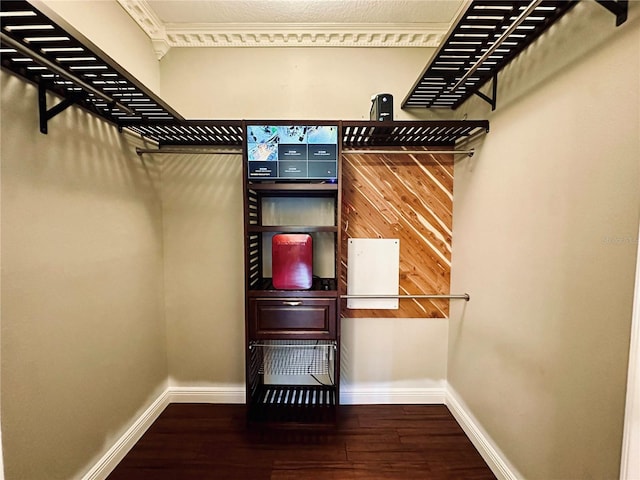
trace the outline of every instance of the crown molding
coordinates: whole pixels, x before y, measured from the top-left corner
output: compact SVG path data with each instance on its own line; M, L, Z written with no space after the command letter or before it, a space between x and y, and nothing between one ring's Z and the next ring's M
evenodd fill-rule
M422 47L437 48L448 31L450 25L439 23L386 23L382 24L370 23L343 23L339 24L309 23L238 23L203 24L164 23L160 20L146 0L117 0L121 6L150 38L157 56L160 60L171 47L412 47Z
M117 0L120 5L139 26L151 40L154 51L159 61L168 51L172 46L168 44L165 26L161 19L157 16L146 0Z
M171 47L437 47L447 32L447 26L428 24L371 24L357 23L329 24L289 23L269 24L263 23L241 24L226 23L217 25L205 24L166 24L165 29L168 42Z

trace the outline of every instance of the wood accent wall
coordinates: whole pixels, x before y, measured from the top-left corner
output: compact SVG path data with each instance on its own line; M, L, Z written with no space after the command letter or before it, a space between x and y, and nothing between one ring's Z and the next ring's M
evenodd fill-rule
M411 151L424 150L416 148L404 154L356 153L344 154L342 164L342 236L340 284L341 293L346 293L347 263L347 243L350 238L400 238L400 294L449 294L452 234L453 182L453 154L437 154L437 149L429 149L433 154L413 155ZM342 306L342 316L348 318L447 318L449 313L449 300L404 299L399 301L399 308L395 310L379 310L347 309L345 299Z

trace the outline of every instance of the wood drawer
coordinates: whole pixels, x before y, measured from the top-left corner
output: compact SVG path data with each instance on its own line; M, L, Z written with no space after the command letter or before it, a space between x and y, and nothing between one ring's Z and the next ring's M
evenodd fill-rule
M310 339L336 339L336 318L337 300L332 298L263 298L249 299L249 334L251 338L260 339L285 339L289 338Z

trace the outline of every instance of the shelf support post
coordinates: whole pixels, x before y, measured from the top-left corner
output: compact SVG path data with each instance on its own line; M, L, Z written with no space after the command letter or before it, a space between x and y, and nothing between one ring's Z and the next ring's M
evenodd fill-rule
M620 26L627 20L628 10L628 0L595 0L605 8L616 16L616 26Z
M40 125L40 131L43 135L48 133L48 121L52 118L66 109L70 106L76 103L81 99L86 96L85 92L76 93L66 98L48 110L46 96L47 88L42 82L38 86L39 117Z

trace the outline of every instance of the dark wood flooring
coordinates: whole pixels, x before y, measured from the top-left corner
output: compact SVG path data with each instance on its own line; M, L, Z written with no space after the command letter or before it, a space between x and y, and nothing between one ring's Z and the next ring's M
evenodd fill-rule
M324 430L282 430L247 427L244 405L170 404L111 474L107 480L204 480L208 479L259 480L321 480L478 479L496 479L493 474L446 407L441 405L384 405L340 406L338 426Z

